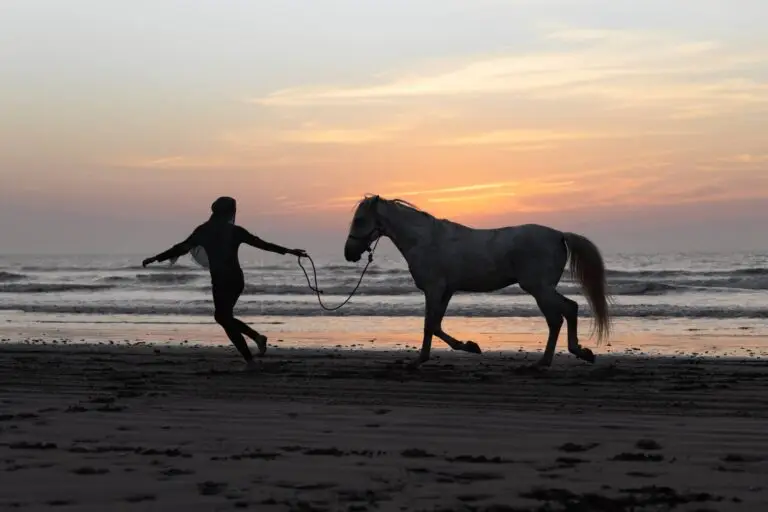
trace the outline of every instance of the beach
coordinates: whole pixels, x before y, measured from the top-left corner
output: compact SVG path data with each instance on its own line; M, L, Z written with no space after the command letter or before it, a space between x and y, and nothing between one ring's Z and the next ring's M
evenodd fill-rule
M142 269L136 256L2 257L0 267L0 510L134 510L387 511L747 511L768 510L768 280L768 254L615 256L606 257L613 321L611 337L599 347L590 336L591 314L577 286L565 276L559 290L580 303L579 341L598 355L594 366L568 355L564 327L553 366L545 371L529 370L544 348L547 327L533 300L514 286L494 294L462 294L453 299L442 327L455 338L479 342L483 355L451 352L441 340L433 340L432 359L417 372L404 367L421 346L423 299L400 260L378 256L357 295L335 314L320 309L295 262L244 259L247 286L235 314L269 337L269 349L256 371L244 372L241 360L213 318L208 276L188 262ZM321 261L318 269L324 304L339 305L359 277L359 267Z
M245 372L231 347L162 345L139 342L103 344L9 339L0 346L0 458L2 465L0 508L28 510L236 510L452 510L485 511L764 510L768 505L768 362L764 359L690 356L600 355L593 366L559 353L551 369L541 372L525 369L536 355L525 352L490 352L479 356L436 349L433 360L416 373L402 367L414 351L343 348L270 348L258 371Z

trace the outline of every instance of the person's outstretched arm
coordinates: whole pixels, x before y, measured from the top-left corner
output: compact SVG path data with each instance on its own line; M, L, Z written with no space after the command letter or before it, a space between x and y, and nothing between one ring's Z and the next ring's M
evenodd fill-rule
M189 252L192 248L196 246L195 240L197 236L197 229L188 238L181 242L176 244L169 249L150 258L145 259L142 264L145 268L149 264L178 258L183 255Z
M241 242L259 249L279 254L290 254L295 256L304 257L308 255L303 249L289 249L266 241L251 233L244 228L238 226L236 229Z

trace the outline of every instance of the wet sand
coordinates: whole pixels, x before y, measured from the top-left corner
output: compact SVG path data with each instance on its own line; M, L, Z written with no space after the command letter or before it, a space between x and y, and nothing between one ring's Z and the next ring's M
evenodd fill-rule
M440 351L418 372L409 372L400 365L412 352L272 348L257 372L245 372L231 348L214 347L0 344L0 509L101 511L108 510L325 510L590 511L768 511L768 364L767 360L688 357L599 356L595 366L559 354L553 367L545 372L526 371L522 365L538 356L520 353L473 355Z

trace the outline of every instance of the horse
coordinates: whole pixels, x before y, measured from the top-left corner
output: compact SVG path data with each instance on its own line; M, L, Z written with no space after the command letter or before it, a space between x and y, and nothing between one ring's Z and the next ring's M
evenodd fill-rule
M568 351L580 360L595 363L596 357L590 349L580 345L577 333L578 304L556 290L570 256L570 273L580 284L594 315L598 345L610 335L611 321L604 260L597 246L584 236L536 224L528 224L487 229L472 228L446 219L439 219L403 199L387 199L377 195L367 195L357 204L344 249L345 260L357 263L364 252L371 252L371 245L381 237L389 238L405 259L416 287L425 294L424 332L420 353L408 366L415 369L429 360L433 335L455 350L478 354L483 353L475 341L458 341L443 330L442 322L452 296L458 292L488 293L516 284L534 298L547 323L549 331L544 353L532 366L538 368L550 367L564 319L567 323Z

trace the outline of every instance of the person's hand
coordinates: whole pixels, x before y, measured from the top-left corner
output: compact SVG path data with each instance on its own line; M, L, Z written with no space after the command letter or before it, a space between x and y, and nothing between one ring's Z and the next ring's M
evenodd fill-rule
M142 266L145 267L150 264L155 262L157 260L153 257L149 258L143 259Z
M308 255L305 250L301 249L293 249L288 252L291 254L298 257L308 257Z

